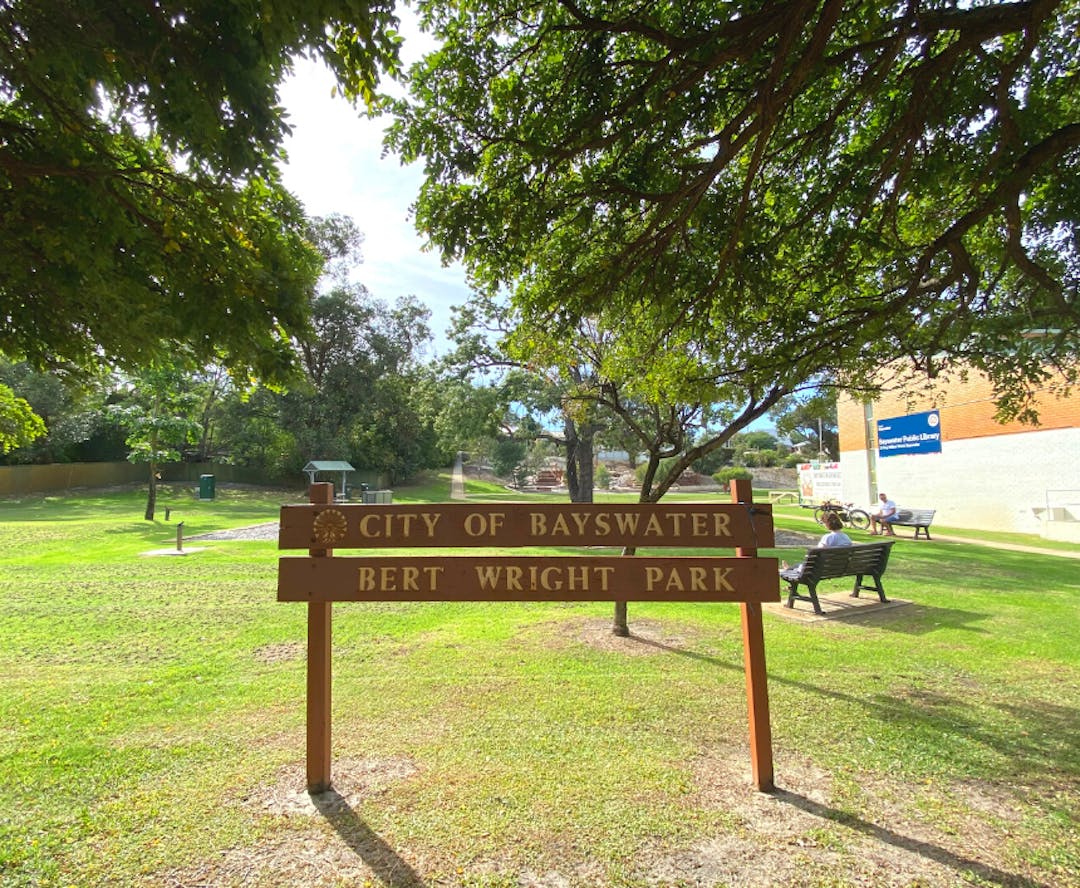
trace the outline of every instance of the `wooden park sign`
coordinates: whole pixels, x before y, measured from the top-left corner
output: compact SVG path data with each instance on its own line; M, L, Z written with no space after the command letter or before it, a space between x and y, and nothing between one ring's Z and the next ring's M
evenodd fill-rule
M757 557L757 549L774 546L771 505L753 503L749 482L732 482L732 503L599 504L461 503L410 505L335 504L332 484L311 485L310 504L281 507L279 549L308 549L305 557L286 556L279 559L278 601L308 602L307 725L307 783L311 793L330 789L331 605L337 601L652 601L741 603L753 781L760 791L774 788L761 604L779 600L777 559ZM470 547L505 549L536 547L681 547L735 549L734 556L670 557L483 555L333 556L333 549L430 549Z

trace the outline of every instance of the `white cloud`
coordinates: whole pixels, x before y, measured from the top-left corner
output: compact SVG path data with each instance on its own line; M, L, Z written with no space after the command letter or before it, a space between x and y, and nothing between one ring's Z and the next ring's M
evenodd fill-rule
M342 97L333 95L334 77L322 63L298 58L294 74L281 87L281 100L293 131L285 144L289 162L283 167L283 185L300 199L310 215L344 214L353 218L365 237L362 251L364 260L354 276L378 298L391 302L404 295L414 295L431 309L437 351L445 350L444 334L450 319L450 306L464 303L470 294L460 264L444 268L436 252L423 252L423 241L413 228L408 209L421 188L422 172L418 165L404 167L395 155L382 156L382 132L388 121L366 119Z

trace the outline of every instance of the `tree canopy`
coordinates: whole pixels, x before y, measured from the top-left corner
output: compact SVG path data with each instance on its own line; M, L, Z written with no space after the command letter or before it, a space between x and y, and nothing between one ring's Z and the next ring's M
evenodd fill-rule
M411 98L398 102L392 144L408 159L426 158L426 181L417 204L417 224L448 257L464 259L478 285L512 288L518 304L541 324L567 327L602 308L629 311L644 303L662 307L656 337L681 328L697 343L724 338L746 343L729 367L732 376L764 381L784 371L807 378L836 364L839 382L867 381L866 369L885 359L905 357L931 375L957 361L988 372L1007 411L1021 412L1049 363L1075 382L1079 336L1080 95L1075 88L1080 47L1080 4L1074 0L965 4L939 0L848 5L828 0L674 2L609 0L474 0L452 5L422 0L423 19L443 44L412 69Z
M297 53L319 54L332 67L348 96L370 99L380 71L396 66L396 24L390 0L317 0L299 5L285 2L188 4L103 0L78 4L16 0L0 5L0 234L6 248L0 263L0 352L40 365L88 366L103 357L133 366L150 364L187 345L198 358L221 357L235 367L269 377L284 375L293 360L288 337L305 328L309 295L322 261L308 237L301 205L280 187L275 169L288 125L276 91Z

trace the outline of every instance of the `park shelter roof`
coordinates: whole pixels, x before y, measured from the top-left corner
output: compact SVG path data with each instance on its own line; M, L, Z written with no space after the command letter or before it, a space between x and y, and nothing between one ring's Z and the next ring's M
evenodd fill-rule
M348 483L347 474L356 470L348 462L342 461L324 460L326 461L311 461L302 469L308 476L310 484L314 485L316 481L316 475L321 472L341 472L341 480L334 497L339 500L347 500Z
M346 461L341 461L328 460L324 461L309 461L302 471L309 472L332 472L341 471L348 472L355 471L354 467Z

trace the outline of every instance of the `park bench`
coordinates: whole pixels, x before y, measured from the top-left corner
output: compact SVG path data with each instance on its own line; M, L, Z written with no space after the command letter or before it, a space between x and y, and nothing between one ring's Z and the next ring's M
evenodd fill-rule
M914 538L918 539L921 533L925 535L926 539L930 540L929 529L936 511L932 509L898 509L896 520L889 522L892 527L901 526L913 527L915 529Z
M793 608L795 600L809 601L817 615L823 613L817 595L817 584L824 580L852 576L856 578L851 597L858 597L861 589L876 591L882 603L887 602L881 581L894 541L886 541L840 547L809 548L802 564L780 571L780 578L789 584L786 607ZM807 594L798 594L798 585L807 586ZM863 582L865 576L873 580L873 586Z

